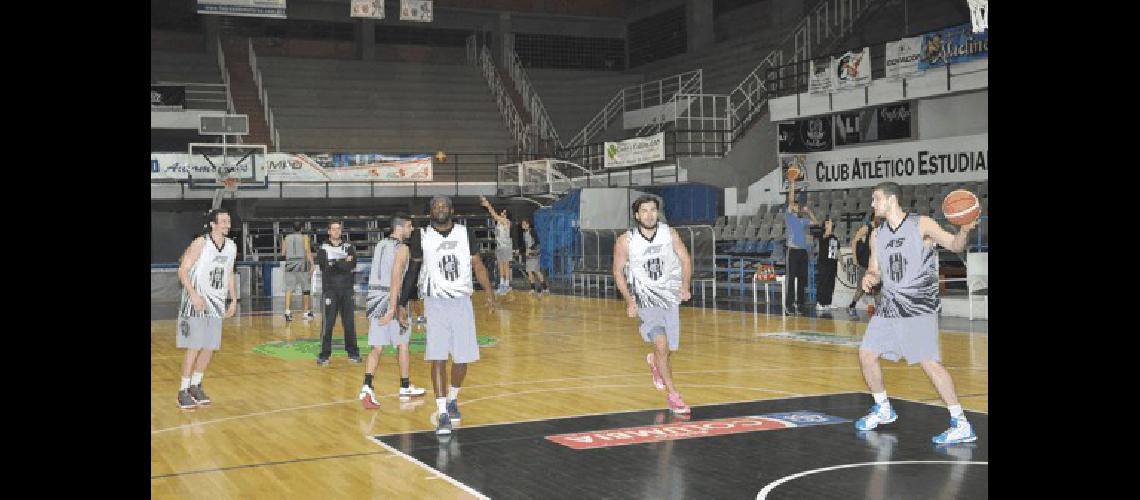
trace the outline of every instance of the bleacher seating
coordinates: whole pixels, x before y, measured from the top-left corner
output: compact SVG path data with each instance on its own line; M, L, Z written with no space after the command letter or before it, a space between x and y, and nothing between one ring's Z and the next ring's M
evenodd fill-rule
M417 64L389 62L272 57L259 57L258 62L280 137L282 150L304 152L352 151L385 153L445 151L449 154L463 152L501 152L511 149L512 140L485 81L473 67L453 64Z

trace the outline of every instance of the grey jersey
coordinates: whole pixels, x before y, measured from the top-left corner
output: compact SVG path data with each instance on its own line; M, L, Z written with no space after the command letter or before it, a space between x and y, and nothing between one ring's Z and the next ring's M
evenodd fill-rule
M512 248L512 243L509 226L507 224L497 223L495 227L496 241L499 248Z
M368 284L368 292L366 304L366 315L370 318L379 318L387 314L390 300L392 275L397 251L406 244L394 238L386 238L379 242L374 250ZM409 261L405 261L401 274L406 273Z
M877 313L884 317L912 317L939 313L940 309L940 300L938 296L938 253L936 247L925 245L918 225L920 215L907 214L898 228L892 230L885 219L875 230L874 252L882 282L882 301Z
M528 251L533 247L534 243L534 239L529 231L525 231L523 235L525 244Z
M308 272L308 261L306 257L306 249L308 246L308 239L303 233L292 233L284 236L283 247L286 259L284 266L284 271L291 272Z

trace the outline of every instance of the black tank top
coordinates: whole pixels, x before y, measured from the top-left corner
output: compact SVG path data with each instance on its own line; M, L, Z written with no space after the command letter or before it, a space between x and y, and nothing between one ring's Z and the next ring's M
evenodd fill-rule
M869 245L870 229L863 238L856 240L855 253L856 260L859 266L865 268L869 267L869 256L870 250Z

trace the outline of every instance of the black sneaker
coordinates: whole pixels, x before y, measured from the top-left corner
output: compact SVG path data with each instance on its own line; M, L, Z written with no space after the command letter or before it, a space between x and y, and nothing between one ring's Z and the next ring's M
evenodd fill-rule
M458 409L457 400L451 400L446 403L446 408L451 421L457 423L461 420L460 412Z
M450 417L447 413L443 413L438 416L438 420L435 432L437 436L449 436L452 432L452 426Z
M192 385L188 388L188 392L193 399L200 405L209 405L211 401L202 388L200 384L196 385Z
M315 318L314 314L310 311L306 311L303 315L303 319L306 320L312 320Z
M293 320L293 316L291 313L287 312L284 315L285 319L287 322L291 322Z
M318 358L316 363L320 366L326 366L330 363L328 359L324 359Z
M193 409L197 407L197 404L193 397L190 395L189 390L180 390L178 394L178 404L180 408L185 409Z
M358 356L354 357L349 357L349 361L354 364L360 364L362 359Z
M848 306L847 310L848 314L852 317L857 317L857 310L855 306Z

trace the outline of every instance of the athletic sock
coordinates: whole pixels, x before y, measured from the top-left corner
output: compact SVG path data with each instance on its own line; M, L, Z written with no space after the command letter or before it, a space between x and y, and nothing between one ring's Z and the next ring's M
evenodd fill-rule
M410 386L410 382L409 378L400 378L400 386L402 389L406 389Z
M441 415L447 413L446 404L446 398L438 397L436 399L437 408L437 412Z
M452 401L456 400L460 389L459 387L451 386L449 389L447 399L448 401Z
M364 374L364 385L370 388L374 387L373 386L373 374L369 373Z
M191 379L190 377L181 377L180 391L187 390L190 385Z
M884 410L890 408L890 403L886 392L882 392L880 393L874 393L872 394L876 403L881 406L879 407Z
M949 411L952 418L959 419L963 419L965 418L963 410L960 405L952 405L947 407L948 411Z
M200 385L203 377L205 373L199 372L195 372L192 376L190 383L190 385Z

